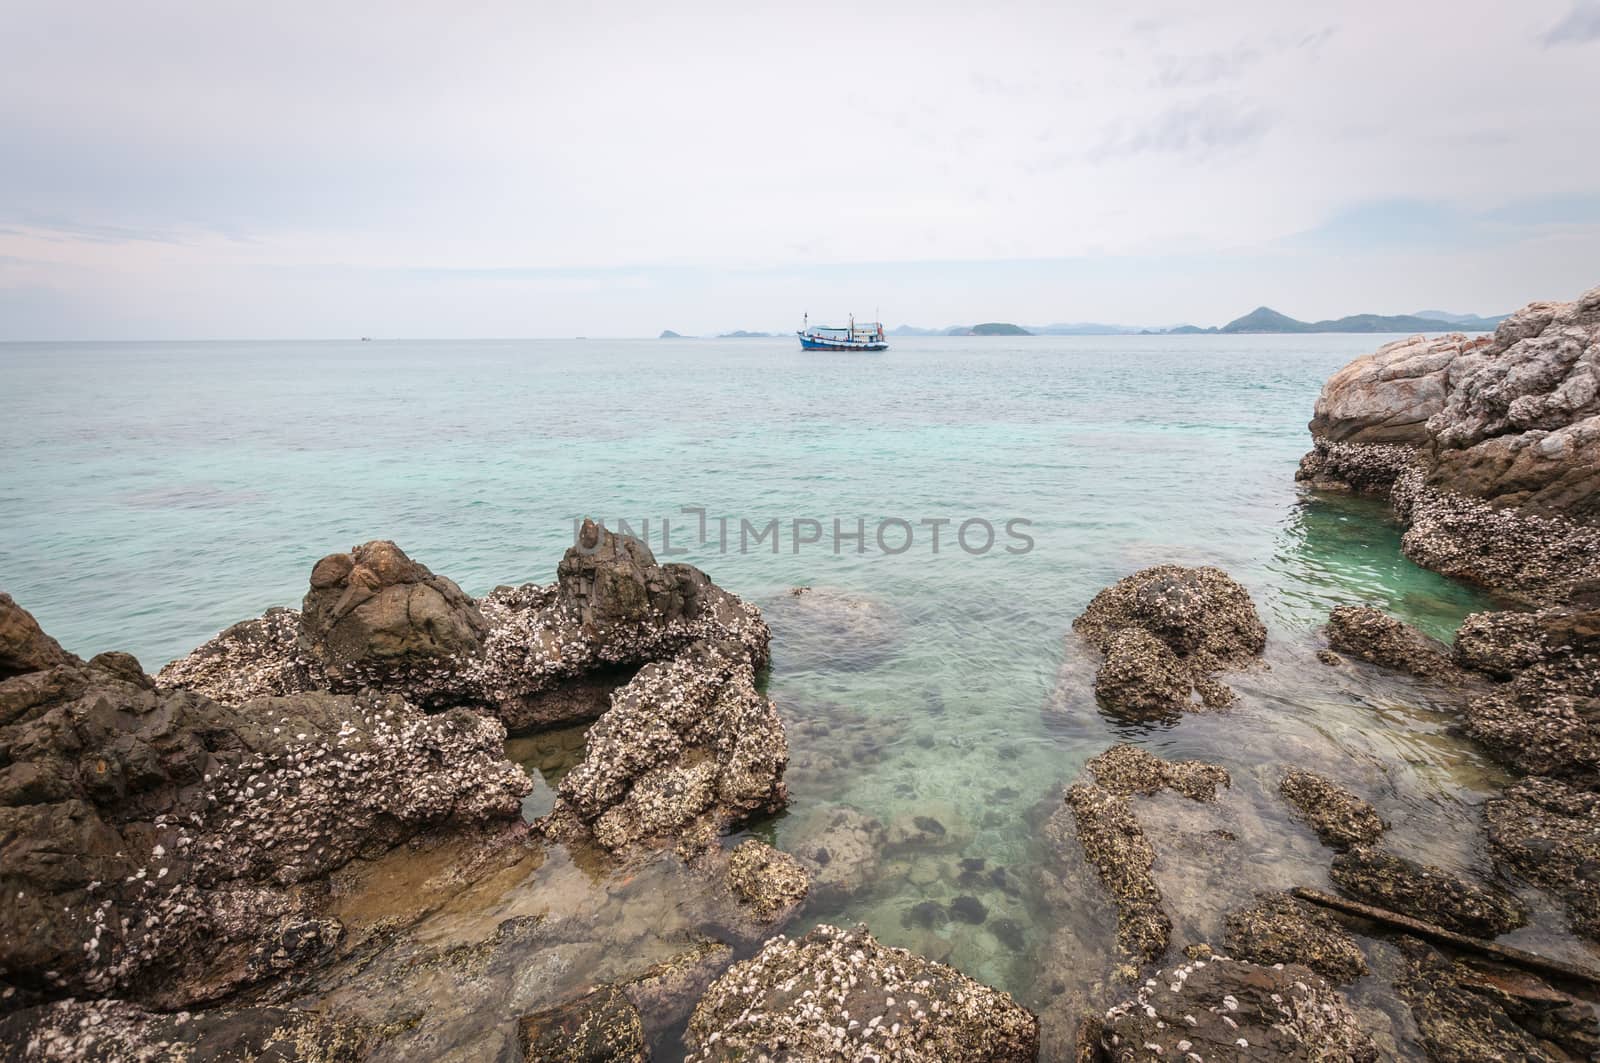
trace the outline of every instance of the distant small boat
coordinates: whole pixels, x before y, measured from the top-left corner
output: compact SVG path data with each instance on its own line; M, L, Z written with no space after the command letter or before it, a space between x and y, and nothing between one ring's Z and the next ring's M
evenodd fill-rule
M804 350L831 351L882 351L888 349L882 324L877 322L858 325L851 314L848 327L809 326L809 316L807 313L803 329L797 332Z

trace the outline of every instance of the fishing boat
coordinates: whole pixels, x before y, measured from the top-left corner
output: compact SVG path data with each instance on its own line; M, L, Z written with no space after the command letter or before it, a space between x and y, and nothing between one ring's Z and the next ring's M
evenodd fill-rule
M882 351L888 349L882 324L878 322L857 324L851 314L848 327L810 326L808 313L803 328L797 332L804 350L831 351Z

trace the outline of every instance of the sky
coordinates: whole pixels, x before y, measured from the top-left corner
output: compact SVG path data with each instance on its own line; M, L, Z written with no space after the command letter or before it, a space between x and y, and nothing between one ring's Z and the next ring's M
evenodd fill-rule
M1569 299L1600 282L1600 0L1361 0L1311 5L1278 0L778 3L320 0L71 3L0 0L0 340L382 337L620 336L786 328L848 314L931 327L982 321L1220 324L1263 303L1302 319L1436 309L1492 315L1537 299Z

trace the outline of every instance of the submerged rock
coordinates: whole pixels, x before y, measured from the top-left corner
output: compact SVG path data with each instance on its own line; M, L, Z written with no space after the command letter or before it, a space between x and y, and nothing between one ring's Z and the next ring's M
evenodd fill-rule
M1038 1020L1006 994L989 988L944 965L877 942L863 925L849 930L822 925L800 939L773 937L754 958L735 964L711 986L690 1019L686 1037L690 1061L729 1060L763 1057L801 1059L877 1059L944 1063L1033 1063L1039 1050Z
M647 1058L644 1030L639 1012L624 993L615 986L603 986L576 1000L518 1019L518 1039L525 1059L542 1063L643 1063Z
M1376 841L1387 827L1371 804L1351 793L1325 777L1307 770L1295 768L1285 774L1280 784L1279 791L1296 809L1325 845L1339 850L1368 845Z
M796 587L764 603L765 620L780 634L785 669L861 670L875 666L894 654L901 636L901 623L888 606L872 598L833 587Z
M787 845L810 874L812 894L826 903L836 903L868 887L878 878L887 840L886 830L882 822L848 806L825 806L816 809L804 820Z
M1155 960L1165 952L1171 935L1171 921L1162 907L1162 895L1150 871L1156 855L1126 800L1093 784L1078 782L1069 789L1065 799L1073 814L1081 847L1117 906L1117 944L1124 953L1140 962Z
M1380 1054L1341 995L1311 970L1299 965L1262 966L1216 956L1160 971L1140 987L1135 997L1110 1009L1080 1036L1106 1060L1278 1060L1311 1063L1376 1063Z
M124 1001L69 1000L22 1010L0 1018L0 1045L6 1048L5 1058L70 1063L91 1059L105 1063L143 1063L150 1060L182 1060L191 1063L229 1063L240 1060L271 1060L280 1063L342 1063L366 1058L370 1038L367 1030L310 1012L281 1007L247 1006L194 1012L154 1013Z
M1574 931L1593 940L1600 940L1600 793L1581 791L1553 779L1531 778L1520 781L1486 803L1485 812L1490 849L1499 864L1556 894L1565 903Z
M1303 904L1286 894L1260 894L1253 905L1226 915L1225 947L1232 957L1263 965L1300 963L1337 985L1352 982L1368 972L1366 960L1355 940L1326 913Z
M1383 667L1405 672L1423 678L1438 680L1454 679L1460 676L1450 657L1449 648L1408 625L1371 606L1337 606L1330 614L1326 630L1329 644L1333 649Z
M1329 875L1340 888L1360 900L1462 933L1492 938L1526 924L1529 915L1520 901L1502 889L1468 881L1436 867L1423 865L1376 848L1357 847L1336 856Z
M739 845L731 854L725 880L730 890L753 909L760 920L771 921L803 900L808 890L808 879L804 868L791 856L755 839L749 839Z
M1440 1063L1478 1063L1485 1060L1513 1060L1590 1059L1600 1052L1600 1031L1590 1004L1555 989L1526 972L1502 968L1491 970L1450 961L1432 947L1414 938L1402 937L1399 943L1405 964L1395 986L1409 1006L1428 1057Z
M1074 630L1107 657L1096 682L1096 693L1109 708L1142 714L1179 712L1193 707L1196 697L1208 707L1220 707L1233 701L1232 691L1213 677L1217 671L1251 664L1265 648L1266 631L1246 590L1219 568L1164 565L1142 570L1101 591L1073 624Z
M1214 801L1218 786L1227 787L1231 785L1231 779L1227 771L1219 766L1196 760L1170 762L1133 745L1119 744L1108 749L1090 760L1087 765L1101 787L1112 793L1124 796L1135 794L1151 795L1163 789L1170 789L1196 801Z
M706 844L719 832L756 814L779 811L788 799L782 778L788 754L783 726L772 703L755 689L753 665L743 646L734 642L704 642L691 646L669 662L648 665L613 696L612 708L589 730L584 760L559 783L557 807L544 822L551 835L568 838L589 837L613 852L642 843L688 835Z
M104 654L87 663L74 658L0 681L0 891L0 979L38 998L124 990L174 1008L314 959L338 941L339 929L307 911L308 897L287 887L321 878L357 855L379 852L427 829L514 820L532 782L503 756L504 731L497 723L463 709L428 717L397 696L298 694L227 706L185 690L159 690L126 654Z

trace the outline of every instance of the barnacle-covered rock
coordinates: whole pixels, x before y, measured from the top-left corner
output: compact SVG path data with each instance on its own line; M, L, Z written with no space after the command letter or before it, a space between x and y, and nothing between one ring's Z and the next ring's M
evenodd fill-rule
M772 1058L864 1060L870 1058L923 1063L1033 1063L1040 1049L1037 1019L1005 993L986 987L949 967L901 949L883 946L862 925L848 930L822 924L800 939L774 936L754 958L736 964L712 984L691 1017L686 1036L690 1061Z
M1252 905L1229 913L1225 919L1226 932L1224 946L1231 957L1266 966L1295 963L1306 966L1336 985L1352 982L1369 971L1364 956L1354 939L1325 912L1309 907L1284 893L1260 894Z
M1339 854L1333 861L1330 876L1341 889L1360 900L1466 934L1494 937L1526 924L1528 917L1525 907L1514 896L1497 887L1472 882L1433 866L1420 864L1376 848L1360 847Z
M735 848L729 858L725 882L734 895L750 906L758 919L767 922L775 921L782 913L792 910L807 894L808 880L805 870L795 858L755 839L748 839Z
M1521 876L1550 890L1565 902L1574 931L1600 941L1600 793L1580 790L1553 779L1531 778L1520 781L1486 803L1485 812L1490 848L1497 861Z
M157 688L125 654L102 654L87 663L70 656L65 662L0 681L0 720L0 884L0 978L34 999L125 990L173 1007L314 958L337 942L340 930L306 910L306 898L283 888L322 877L358 854L379 852L427 828L515 819L531 781L504 757L502 727L465 709L428 717L397 696L300 694L225 705L189 691Z
M1304 769L1294 768L1285 773L1279 788L1280 792L1296 809L1325 845L1340 850L1372 844L1388 828L1371 804L1323 776Z
M1268 1060L1304 1063L1377 1063L1379 1052L1342 996L1311 970L1296 964L1265 966L1215 956L1159 971L1139 988L1135 997L1109 1009L1088 1038L1110 1060Z
M1162 907L1162 896L1151 872L1156 855L1126 799L1091 783L1079 782L1070 787L1065 798L1076 823L1079 841L1088 860L1096 869L1102 883L1117 907L1117 941L1122 952L1141 962L1153 960L1164 954L1171 935L1171 920Z
M782 723L772 703L755 689L752 661L740 643L698 642L668 662L648 665L613 696L612 707L589 732L584 760L561 781L556 808L546 821L549 832L560 837L589 837L613 852L654 840L676 841L680 834L705 838L755 815L780 810L788 799L782 779L788 753Z
M1163 565L1142 570L1101 591L1073 624L1074 630L1107 657L1095 689L1106 707L1143 714L1180 711L1194 707L1197 700L1212 708L1232 702L1233 692L1214 678L1216 672L1253 663L1265 648L1266 631L1246 590L1219 568Z
M622 990L614 986L602 986L576 1000L523 1017L518 1022L518 1037L524 1059L544 1063L643 1063L647 1058L644 1030L640 1014Z
M1448 647L1426 636L1409 625L1371 606L1337 606L1330 614L1326 630L1329 645L1335 650L1380 666L1435 680L1454 680L1460 675L1451 659Z
M1222 767L1197 760L1167 761L1141 748L1124 743L1113 746L1090 760L1087 765L1101 787L1122 797L1134 794L1152 795L1163 789L1170 789L1196 801L1214 801L1218 785L1225 788L1231 785L1229 773Z

